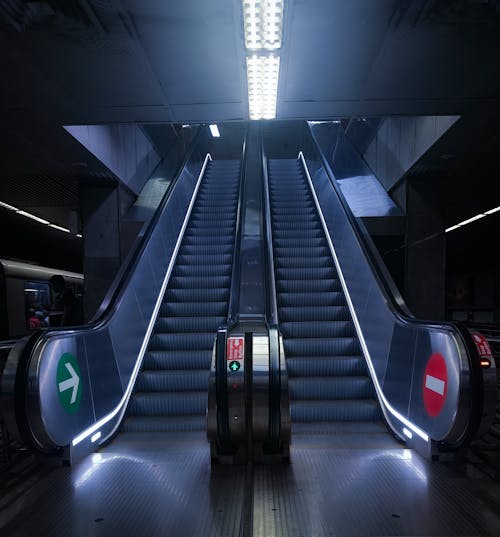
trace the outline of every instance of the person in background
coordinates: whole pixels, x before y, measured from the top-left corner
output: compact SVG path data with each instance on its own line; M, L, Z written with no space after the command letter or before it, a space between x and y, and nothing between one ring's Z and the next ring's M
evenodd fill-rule
M41 327L41 323L40 319L36 316L35 311L32 307L28 311L28 327L30 330L35 329L37 329Z
M77 299L72 289L66 286L65 280L62 275L55 275L50 278L50 284L55 293L55 300L53 306L53 310L58 310L64 312L59 326L73 326L83 324L83 310L81 301Z

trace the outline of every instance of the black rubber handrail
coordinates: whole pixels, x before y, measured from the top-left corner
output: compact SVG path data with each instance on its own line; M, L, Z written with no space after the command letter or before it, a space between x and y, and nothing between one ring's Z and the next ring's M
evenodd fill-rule
M235 237L228 312L225 326L220 327L217 333L215 349L215 378L217 409L217 433L219 448L223 453L229 453L232 448L229 431L229 416L227 386L227 365L226 361L227 343L227 338L231 330L237 325L239 317L239 307L241 272L240 260L241 240L243 227L242 223L244 194L244 187L246 175L246 155L247 133L245 133L242 150L237 211L236 216Z
M276 288L274 268L274 257L272 236L271 217L267 163L267 158L265 154L263 139L261 139L261 147L264 208L264 228L266 245L264 249L266 257L266 295L269 342L269 448L273 450L279 447L281 428L281 379L279 322L277 308Z
M239 192L237 209L235 237L235 241L233 253L233 259L231 283L227 321L228 330L230 330L238 323L239 315L240 294L241 266L239 262L243 229L242 221L243 211L244 189L246 174L246 164L247 154L246 150L247 142L247 133L246 131L243 143L241 164L239 186Z
M421 325L426 325L430 327L446 327L457 333L458 331L455 324L450 321L432 321L419 319L413 316L404 302L385 265L381 259L366 230L361 227L358 221L354 216L348 204L335 179L331 166L321 150L309 123L308 125L312 150L320 160L331 184L338 198L351 225L360 246L363 251L373 273L382 289L390 307L394 315L403 323L413 323Z
M218 330L216 338L216 343L215 350L216 354L215 359L215 373L216 371L215 383L217 414L217 437L219 448L222 453L228 453L231 449L229 430L228 397L227 388L227 370L226 359L227 337L227 329L223 328Z

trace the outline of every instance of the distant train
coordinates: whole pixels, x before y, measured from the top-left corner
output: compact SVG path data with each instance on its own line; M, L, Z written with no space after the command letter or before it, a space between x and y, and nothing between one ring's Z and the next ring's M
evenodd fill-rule
M0 340L15 338L26 335L35 329L60 325L63 312L54 310L55 299L54 292L49 283L50 278L57 274L63 276L67 287L71 288L78 300L82 300L84 279L82 274L12 260L0 259Z

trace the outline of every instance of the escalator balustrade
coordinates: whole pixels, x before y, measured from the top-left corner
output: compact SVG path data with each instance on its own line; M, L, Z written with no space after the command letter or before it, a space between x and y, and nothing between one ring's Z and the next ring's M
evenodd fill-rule
M309 184L299 161L286 159L270 159L268 163L268 171L274 260L279 326L283 337L291 405L292 431L296 433L337 432L376 432L380 430L381 413L360 347L356 333Z
M236 160L210 161L201 183L178 253L149 344L127 411L127 416L122 426L122 432L176 432L205 430L208 380L216 329L226 322L231 280L240 171L240 161Z

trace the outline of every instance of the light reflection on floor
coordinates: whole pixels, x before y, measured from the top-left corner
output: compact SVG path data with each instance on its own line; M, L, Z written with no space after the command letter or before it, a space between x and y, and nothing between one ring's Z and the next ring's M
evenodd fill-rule
M473 479L456 466L429 462L395 442L391 448L341 449L333 447L325 437L313 442L303 438L292 446L290 465L255 466L253 534L259 537L294 537L402 535L498 535L500 527L500 486L484 477ZM91 455L72 468L62 468L22 498L22 515L0 532L2 536L56 537L148 535L171 535L176 537L237 536L240 528L245 486L245 467L217 466L211 469L209 448L204 436L174 437L123 435L99 453Z

